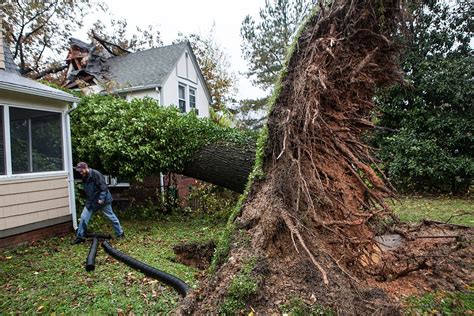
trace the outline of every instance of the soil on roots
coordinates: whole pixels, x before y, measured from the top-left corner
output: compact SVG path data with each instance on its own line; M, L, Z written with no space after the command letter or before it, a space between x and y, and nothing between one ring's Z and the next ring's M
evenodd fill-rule
M369 147L361 141L363 134L372 127L371 118L375 88L395 83L403 77L397 64L399 48L390 37L398 31L402 14L400 2L395 0L355 0L350 1L335 1L330 8L322 8L307 23L291 56L268 121L268 136L263 165L265 178L254 183L240 215L235 222L237 228L234 233L228 260L183 301L179 313L219 313L227 300L234 280L252 263L250 278L257 283L257 291L237 291L240 299L245 301L245 311L253 310L265 314L282 311L282 306L297 298L310 305L318 304L329 307L341 314L398 314L401 307L399 298L405 292L392 290L404 280L404 286L412 292L431 287L426 271L435 268L439 251L457 266L459 287L470 281L464 270L458 270L473 250L462 246L463 240L472 240L472 230L463 231L464 237L415 238L403 227L392 225L391 229L403 234L403 243L396 248L385 249L376 235L387 230L385 222L397 221L385 203L386 198L392 196L390 188L385 185ZM449 283L448 275L442 275L445 269L434 274L444 276ZM426 228L420 227L420 234Z

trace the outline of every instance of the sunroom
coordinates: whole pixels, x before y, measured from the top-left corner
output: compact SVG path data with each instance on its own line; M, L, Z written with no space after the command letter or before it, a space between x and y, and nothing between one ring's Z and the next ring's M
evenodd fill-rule
M69 113L79 99L67 93L21 76L7 49L3 47L0 35L0 236L0 248L53 235L58 235L71 231L76 222L69 117Z

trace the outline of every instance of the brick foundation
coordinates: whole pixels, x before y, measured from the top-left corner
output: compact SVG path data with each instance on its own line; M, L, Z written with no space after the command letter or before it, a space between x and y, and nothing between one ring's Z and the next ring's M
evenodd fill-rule
M5 248L10 248L18 246L26 243L44 239L51 237L58 236L62 236L67 234L73 231L72 222L67 222L35 230L11 236L0 238L0 249Z

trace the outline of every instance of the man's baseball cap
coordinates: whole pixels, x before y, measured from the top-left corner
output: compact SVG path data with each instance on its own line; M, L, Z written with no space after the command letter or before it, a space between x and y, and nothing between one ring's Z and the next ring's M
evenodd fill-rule
M88 167L87 163L83 162L80 162L76 165L75 170L79 172L88 168Z

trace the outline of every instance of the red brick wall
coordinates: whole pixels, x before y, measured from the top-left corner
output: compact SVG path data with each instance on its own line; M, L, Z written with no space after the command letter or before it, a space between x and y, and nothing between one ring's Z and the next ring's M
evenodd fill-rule
M199 182L196 179L177 174L173 174L171 177L171 182L168 175L167 174L164 178L164 184L167 188L170 184L175 185L178 191L178 195L180 200L181 201L185 200L188 196L190 192L190 187L194 186Z
M18 246L18 245L55 236L62 236L67 234L73 231L72 222L67 222L27 232L3 238L0 238L0 248L7 248Z

